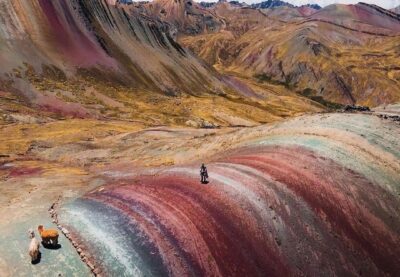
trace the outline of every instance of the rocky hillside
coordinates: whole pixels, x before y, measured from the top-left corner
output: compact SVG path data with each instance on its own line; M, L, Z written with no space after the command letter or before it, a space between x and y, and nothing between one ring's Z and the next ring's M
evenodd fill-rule
M356 5L345 5L337 4L328 6L321 10L317 13L313 14L311 18L316 20L325 21L349 28L359 30L365 32L369 32L373 34L378 33L385 34L389 34L389 31L400 32L400 16L388 10L386 10L378 6L364 3L360 3Z
M218 31L224 23L223 20L215 16L215 14L205 8L201 5L191 0L156 0L143 4L135 5L135 7L139 9L144 13L153 18L157 18L170 23L178 28L179 32L192 35L196 34L212 32Z
M154 16L150 16L133 4L122 4L117 1L96 0L86 1L46 0L22 1L1 0L0 9L0 123L42 121L66 117L91 118L105 118L133 120L155 125L164 124L188 124L196 126L235 125L250 125L273 120L292 113L320 110L320 105L291 93L293 98L285 98L285 108L275 111L271 110L272 97L262 101L258 98L251 99L245 96L249 88L238 80L232 83L178 44L175 40L177 26ZM264 94L265 88L256 85L258 91ZM175 11L173 7L168 12Z
M0 11L2 20L1 25L1 72L18 77L18 70L20 75L26 75L28 70L31 74L49 73L70 75L77 71L82 73L86 70L96 68L102 72L113 71L107 78L115 78L119 81L129 83L139 88L157 88L163 91L178 91L179 89L200 88L205 84L210 84L214 82L206 68L184 50L172 39L169 26L159 21L147 19L139 15L129 15L123 8L109 5L103 0L89 1L4 1ZM181 75L186 77L176 81L175 75ZM86 74L96 74L95 69Z
M80 77L89 82L111 83L121 86L127 86L134 90L145 89L155 92L173 95L189 91L193 94L219 87L218 80L210 73L209 69L188 53L172 38L170 26L160 21L152 20L139 15L128 14L123 8L109 5L104 0L88 1L3 1L0 8L1 20L0 52L2 90L14 92L21 100L50 109L59 109L54 106L64 106L59 98L75 98L83 95L68 95L59 91L72 89L67 87L74 84L68 81L73 77ZM87 113L77 105L65 105L81 115ZM37 89L50 90L51 94L64 94L59 97L38 92ZM36 89L27 88L33 83ZM77 93L75 88L71 93Z
M302 94L332 102L344 104L359 104L375 106L400 100L400 49L397 43L400 35L400 22L397 14L373 5L364 4L350 5L332 5L313 13L300 13L298 9L283 7L275 9L257 10L236 7L227 3L212 6L213 13L225 19L226 27L218 33L198 36L188 36L181 39L181 43L199 55L209 63L223 70L254 77L261 82L278 83Z
M257 9L268 9L280 7L288 7L293 8L297 7L302 8L308 8L316 10L322 9L320 8L322 7L317 4L309 4L298 6L291 4L290 3L278 0L266 0L268 1L264 1L257 3L251 4L250 7Z

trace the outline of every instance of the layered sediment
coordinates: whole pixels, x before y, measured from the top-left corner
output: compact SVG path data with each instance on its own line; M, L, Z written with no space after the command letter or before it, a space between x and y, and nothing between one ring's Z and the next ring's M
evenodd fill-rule
M198 163L148 170L123 176L127 169L115 170L107 185L93 191L62 208L62 221L73 228L86 246L105 267L105 272L116 275L128 269L131 274L185 276L202 275L225 276L262 275L276 276L305 274L310 275L328 274L343 275L367 274L371 276L394 275L399 271L400 207L399 144L395 135L400 131L398 123L373 116L357 114L337 114L297 118L269 128L260 127L247 131L257 133L257 138L247 139L230 150L221 152L207 163L210 179L208 184L200 185Z

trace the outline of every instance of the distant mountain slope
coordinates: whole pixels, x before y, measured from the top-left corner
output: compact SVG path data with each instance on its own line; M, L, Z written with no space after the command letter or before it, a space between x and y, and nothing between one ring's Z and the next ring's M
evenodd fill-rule
M307 7L315 10L319 10L323 8L317 4L305 4L307 5L303 5L299 7Z
M220 33L182 38L181 43L217 67L225 70L256 77L262 82L279 83L303 94L313 97L322 97L327 101L344 104L362 104L374 106L386 103L400 101L400 49L398 43L400 35L400 23L392 12L373 6L364 4L354 5L334 5L324 8L308 17L300 15L287 7L264 10L243 9L219 5L212 7L216 14L225 18L227 27Z
M258 3L252 4L251 5L252 8L257 8L264 9L277 7L284 6L290 7L294 7L295 6L291 4L283 1L277 0L269 0Z
M298 11L304 16L309 16L315 13L319 10L322 9L319 5L315 4L307 4L309 5L304 5L297 8Z
M384 9L377 6L363 3L360 3L355 5L347 5L337 4L328 6L313 14L311 18L321 20L323 20L346 26L355 29L369 29L366 25L370 25L376 28L380 28L400 32L400 16L390 11Z
M303 9L305 9L318 10L322 8L317 4L309 4L298 6L298 7L294 5L284 1L276 0L269 0L251 4L248 4L244 2L238 1L227 1L225 0L221 1L221 0L217 2L199 2L199 6L200 5L205 8L210 8L214 6L218 3L227 3L241 7L248 7L256 9L269 9L279 7L288 7L295 8L295 7Z
M213 32L218 30L223 23L223 22L208 10L201 5L191 0L153 0L155 1L140 5L141 11L153 18L157 18L170 23L177 27L180 32L187 34L197 34L207 32Z
M262 9L267 9L279 7L287 7L294 8L296 7L306 9L304 8L309 8L314 10L318 10L322 7L317 4L309 4L298 6L291 4L290 3L278 0L266 0L268 1L264 1L257 3L256 3L249 5L253 8Z

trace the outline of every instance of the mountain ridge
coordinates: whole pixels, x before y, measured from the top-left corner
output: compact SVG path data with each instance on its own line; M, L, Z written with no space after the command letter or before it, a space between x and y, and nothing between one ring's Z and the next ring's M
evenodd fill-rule
M399 50L395 42L399 35L400 25L394 13L373 5L359 4L355 5L331 5L311 14L302 14L292 8L286 7L262 10L243 9L218 5L213 7L216 14L225 18L227 26L223 32L196 37L196 36L181 38L181 43L218 68L251 76L257 76L261 80L280 83L304 94L322 98L328 101L344 104L360 104L374 106L399 101ZM374 61L371 57L377 57Z

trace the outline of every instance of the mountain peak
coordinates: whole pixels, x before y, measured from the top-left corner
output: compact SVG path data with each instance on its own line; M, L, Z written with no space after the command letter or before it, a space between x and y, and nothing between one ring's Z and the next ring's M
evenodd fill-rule
M304 7L311 8L317 10L323 9L322 8L320 5L316 4L307 4L305 5L300 6L300 8L306 8Z
M258 3L252 4L251 7L254 8L268 9L269 8L279 7L283 6L290 7L294 8L295 6L289 3L279 0L268 0Z

